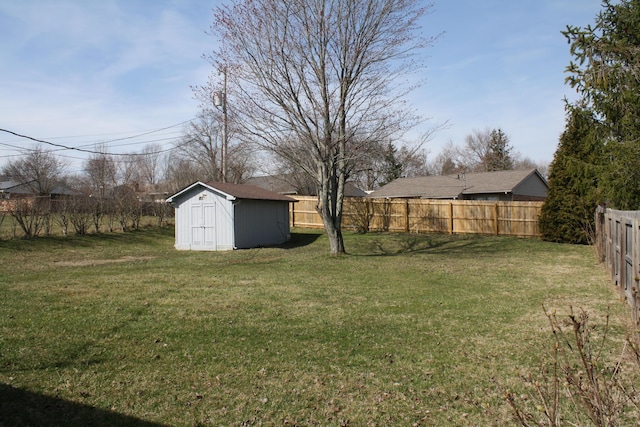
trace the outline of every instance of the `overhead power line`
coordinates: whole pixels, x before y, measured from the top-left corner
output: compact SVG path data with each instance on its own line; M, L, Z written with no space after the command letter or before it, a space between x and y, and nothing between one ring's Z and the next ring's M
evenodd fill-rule
M178 147L178 146L153 152L139 153L112 153L84 148L77 147L73 147L25 135L9 130L0 128L0 132L8 133L9 134L36 142L45 144L65 150L69 150L92 154L105 155L124 156L141 155L139 156L158 154L164 153L172 150ZM107 141L103 141L100 143L107 143L132 139L175 127L190 122L190 120L178 124L132 136L114 139ZM2 144L8 146L10 144Z

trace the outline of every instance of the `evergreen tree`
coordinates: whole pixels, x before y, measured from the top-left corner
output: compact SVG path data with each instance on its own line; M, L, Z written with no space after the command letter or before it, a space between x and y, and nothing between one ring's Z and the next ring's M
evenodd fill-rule
M493 129L490 134L487 150L486 157L484 160L486 170L491 171L512 170L514 162L511 154L512 148L509 144L509 137L500 129Z
M456 171L457 167L455 163L451 157L446 157L443 162L440 171L440 175L445 175L454 174Z
M401 177L403 170L403 165L399 160L397 150L393 143L389 142L384 155L384 161L382 173L382 179L379 186L383 186L392 181Z
M594 230L594 213L601 196L598 186L598 179L602 175L603 145L601 134L601 126L590 111L579 106L569 106L566 127L559 140L559 144L550 167L548 195L541 212L540 225L543 238L550 241L583 244L591 243Z
M567 68L570 76L566 79L582 96L581 102L592 111L604 128L607 155L610 160L602 171L600 179L608 205L620 209L640 209L640 23L640 0L621 0L614 3L610 0L602 0L603 9L598 15L594 26L580 27L568 26L564 34L571 45L571 53L574 59Z

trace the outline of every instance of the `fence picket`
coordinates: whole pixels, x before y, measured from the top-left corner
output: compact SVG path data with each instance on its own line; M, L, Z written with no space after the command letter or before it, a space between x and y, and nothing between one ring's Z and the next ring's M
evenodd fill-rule
M599 207L596 213L596 244L605 245L599 249L599 261L604 262L611 275L611 279L617 286L621 294L631 306L636 326L640 326L640 211L620 211Z
M510 202L459 200L409 199L385 199L345 198L344 205L343 228L364 231L386 231L423 233L430 232L437 232L454 234L465 233L526 237L540 237L539 216L543 202ZM322 220L315 208L317 201L316 197L294 196L298 202L292 204L290 212L292 226L315 228L323 228Z

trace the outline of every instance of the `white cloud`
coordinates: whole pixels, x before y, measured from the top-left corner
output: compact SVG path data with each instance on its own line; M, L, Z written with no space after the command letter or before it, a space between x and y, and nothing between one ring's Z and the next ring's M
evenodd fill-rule
M190 85L205 83L210 67L200 56L211 48L212 39L204 34L210 18L210 6L198 1L173 3L164 1L146 2L132 2L111 0L95 2L59 1L31 1L22 2L3 2L0 6L0 24L4 24L2 15L9 24L0 27L0 38L11 42L2 44L0 51L7 60L0 64L0 107L1 127L42 139L78 135L103 135L143 131L171 125L191 118L197 113L197 102L193 100ZM12 141L24 146L31 144L0 133L0 142ZM0 164L4 152L0 150Z
M190 86L205 84L211 67L201 56L211 51L216 40L205 34L213 17L210 9L217 4L195 0L166 0L142 1L120 0L83 1L69 0L27 0L0 2L0 95L0 127L41 138L97 134L96 141L127 132L133 133L164 127L190 119L197 113L197 101L193 101ZM500 126L509 134L516 149L535 160L551 160L564 123L563 96L573 91L563 85L564 69L569 59L568 46L560 33L567 24L586 25L591 23L600 8L600 0L561 0L550 2L486 0L443 0L436 3L433 13L424 18L425 36L447 31L427 53L426 86L410 95L409 102L432 120L424 127L450 120L450 126L436 134L428 148L434 156L449 139L458 144L475 129ZM92 138L68 138L71 144L91 144ZM0 133L0 142L28 144ZM8 151L0 145L0 165Z

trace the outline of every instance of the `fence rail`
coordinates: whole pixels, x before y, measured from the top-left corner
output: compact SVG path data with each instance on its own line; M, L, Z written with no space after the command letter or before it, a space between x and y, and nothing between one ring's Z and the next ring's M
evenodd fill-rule
M384 199L346 198L344 204L343 228L364 231L427 232L437 232L454 234L461 233L469 233L527 237L540 237L539 216L543 202L514 202L422 199ZM315 228L323 228L323 223L316 209L317 198L296 196L298 202L291 204L290 220L292 226Z
M596 246L600 261L605 263L611 275L612 280L620 290L621 294L627 301L631 305L636 326L640 326L640 211L620 211L599 207L596 213Z

